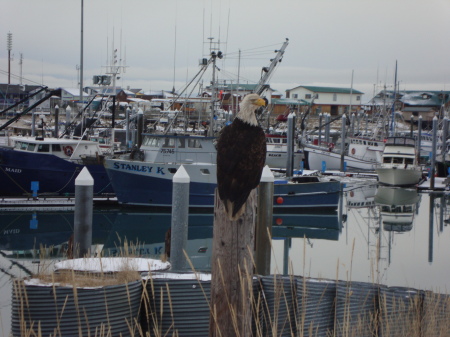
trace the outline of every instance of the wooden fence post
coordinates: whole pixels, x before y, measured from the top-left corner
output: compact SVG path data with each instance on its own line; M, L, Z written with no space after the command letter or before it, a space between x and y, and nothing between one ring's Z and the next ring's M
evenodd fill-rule
M253 256L257 198L255 188L250 194L245 206L245 212L237 221L230 221L227 217L216 188L215 197L213 243L213 247L211 263L211 298L210 337L222 337L251 336L252 312L251 308L253 297L252 287L253 275Z

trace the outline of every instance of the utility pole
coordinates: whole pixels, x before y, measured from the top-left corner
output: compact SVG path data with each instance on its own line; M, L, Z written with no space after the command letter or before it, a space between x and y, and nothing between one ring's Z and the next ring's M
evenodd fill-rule
M8 59L8 84L11 84L10 80L11 72L11 59L12 41L12 34L13 33L9 32L7 34L7 41Z

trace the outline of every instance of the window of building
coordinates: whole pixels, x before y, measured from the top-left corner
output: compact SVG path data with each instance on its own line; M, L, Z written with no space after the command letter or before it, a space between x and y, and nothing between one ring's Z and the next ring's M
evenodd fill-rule
M293 94L293 98L298 98L298 94Z
M333 95L333 101L337 101L337 95L335 92Z
M361 100L361 96L359 95L356 96L356 101L360 101Z
M305 94L305 99L311 99L311 94Z

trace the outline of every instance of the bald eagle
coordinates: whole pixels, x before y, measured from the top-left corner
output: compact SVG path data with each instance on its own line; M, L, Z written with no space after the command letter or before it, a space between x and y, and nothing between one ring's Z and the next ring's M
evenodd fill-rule
M258 124L255 114L255 110L260 107L265 105L265 100L256 94L248 94L240 104L240 110L231 124L226 126L222 129L217 142L217 179L219 196L223 203L229 220L237 220L243 213L245 209L245 203L252 189L256 188L259 184L266 157L266 140L264 131Z

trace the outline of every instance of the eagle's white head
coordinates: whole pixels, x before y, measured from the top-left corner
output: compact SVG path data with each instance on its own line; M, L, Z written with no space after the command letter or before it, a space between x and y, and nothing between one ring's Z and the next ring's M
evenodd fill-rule
M236 117L247 123L252 125L257 126L258 124L255 113L255 110L261 106L265 106L265 100L263 99L257 94L252 93L245 96L240 105L240 110L237 114Z

